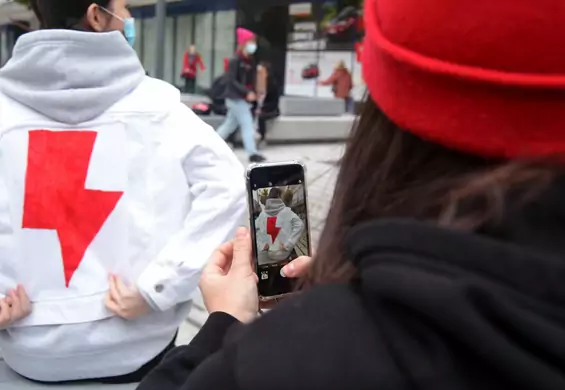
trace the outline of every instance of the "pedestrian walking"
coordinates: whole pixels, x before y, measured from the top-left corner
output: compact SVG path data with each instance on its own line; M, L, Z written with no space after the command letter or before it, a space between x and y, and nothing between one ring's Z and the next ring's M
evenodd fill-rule
M19 37L11 58L0 71L0 269L0 350L7 365L25 378L45 382L93 380L108 383L139 382L173 346L178 328L189 313L201 270L218 244L230 238L246 211L242 165L220 137L181 102L178 89L163 81L147 77L134 49L135 24L124 0L31 0L31 6L42 28Z
M249 232L239 228L236 240L221 246L204 271L199 285L211 316L189 346L180 347L142 382L138 390L270 389L315 390L499 390L565 390L565 159L565 55L558 54L565 45L565 2L552 0L474 0L471 7L468 0L365 0L363 74L370 94L345 150L318 251L303 275L302 290L261 317ZM301 257L283 268L284 277L297 276L309 259Z
M226 141L239 127L241 134L244 147L250 162L260 162L265 161L264 157L258 153L255 138L254 122L252 112L252 103L256 102L257 96L255 91L256 83L256 67L253 56L256 51L257 46L255 34L250 31L240 27L236 31L238 47L235 57L230 60L226 77L226 84L225 97L227 110L227 115L225 120L221 126L217 129L218 134Z

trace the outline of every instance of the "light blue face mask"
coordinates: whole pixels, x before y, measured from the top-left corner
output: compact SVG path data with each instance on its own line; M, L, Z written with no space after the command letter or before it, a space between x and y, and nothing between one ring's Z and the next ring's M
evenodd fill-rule
M123 18L110 11L103 7L101 7L105 12L123 22L124 26L123 34L129 44L129 45L133 47L135 42L136 36L135 19L132 17L127 18Z
M247 53L252 55L256 52L257 48L257 44L253 42L251 42L246 44L246 51Z

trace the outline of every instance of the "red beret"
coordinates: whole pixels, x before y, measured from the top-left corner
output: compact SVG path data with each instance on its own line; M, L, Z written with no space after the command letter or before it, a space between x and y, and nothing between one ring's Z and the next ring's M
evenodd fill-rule
M480 156L500 158L535 157L565 152L565 0L392 0L365 0L366 35L363 53L363 75L372 98L397 125L423 138L450 148Z

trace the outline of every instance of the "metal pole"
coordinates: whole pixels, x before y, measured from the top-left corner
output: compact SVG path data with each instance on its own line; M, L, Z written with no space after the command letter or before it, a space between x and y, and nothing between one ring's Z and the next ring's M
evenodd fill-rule
M157 0L155 7L156 26L155 65L155 73L154 77L160 79L164 79L165 48L165 41L166 7L166 0Z

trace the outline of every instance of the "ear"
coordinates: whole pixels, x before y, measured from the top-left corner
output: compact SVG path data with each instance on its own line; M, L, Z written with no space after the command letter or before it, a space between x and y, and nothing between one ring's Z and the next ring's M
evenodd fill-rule
M95 32L101 32L105 31L105 29L107 22L106 15L103 15L103 11L98 4L93 3L88 7L85 18L86 27L91 30Z

